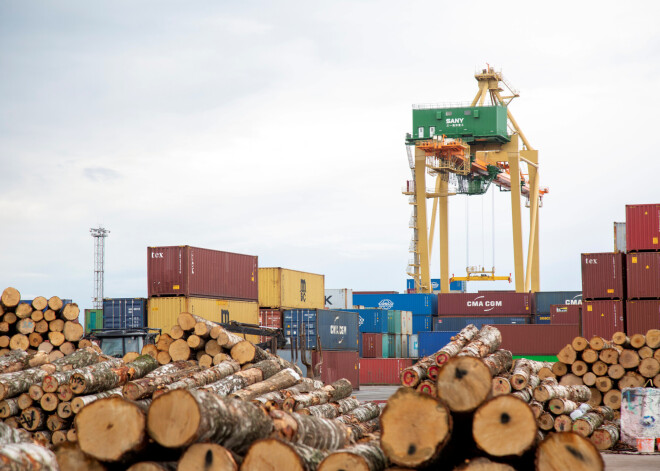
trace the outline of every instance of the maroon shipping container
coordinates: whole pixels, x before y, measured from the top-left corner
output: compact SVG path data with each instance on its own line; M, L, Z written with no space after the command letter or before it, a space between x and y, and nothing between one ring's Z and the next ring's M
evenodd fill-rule
M447 293L438 295L438 316L459 316L502 315L508 316L519 315L530 315L533 311L533 302L534 296L530 293L518 293L507 291L482 291L478 293Z
M565 345L570 344L575 337L579 335L579 325L574 325L528 324L526 325L496 325L497 329L501 332L502 340L501 349L510 350L513 355L556 355Z
M324 350L322 353L322 362L320 369L321 380L325 383L330 384L340 379L345 378L351 382L354 390L358 390L360 385L359 364L359 353L348 351L334 351ZM319 351L312 351L312 364L317 365L320 360Z
M262 326L267 327L282 328L282 311L278 310L266 309L259 309L259 325ZM272 337L265 337L260 337L260 342L264 342L270 339Z
M649 329L660 329L660 300L629 300L626 304L626 332L629 337L635 334L646 334Z
M660 252L639 252L637 253L629 253L626 258L627 299L652 298L656 299L660 297Z
M588 339L594 336L599 336L610 340L615 332L626 332L625 321L624 302L619 300L600 300L598 301L583 301L582 312L582 336Z
M362 333L362 357L367 358L379 358L383 356L382 351L383 334L373 333Z
M621 300L625 299L625 263L624 265L625 254L621 253L607 252L609 253L584 253L581 255L582 275L582 285L583 299L617 299Z
M393 358L362 358L360 361L360 383L363 385L401 385L400 375L403 370L413 365L413 359Z
M581 315L582 305L572 305L563 304L559 305L550 305L550 324L576 324L581 325Z
M628 252L633 251L656 251L660 250L660 204L645 204L641 205L626 205L626 249Z
M189 296L258 301L258 257L187 246L169 246L167 247L148 247L147 277L148 281L148 296Z

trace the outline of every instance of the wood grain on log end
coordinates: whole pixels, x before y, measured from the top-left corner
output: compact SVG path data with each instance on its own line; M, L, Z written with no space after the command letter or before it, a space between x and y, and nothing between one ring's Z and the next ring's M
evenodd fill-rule
M190 446L183 454L178 464L178 471L194 471L198 470L219 471L236 471L238 468L237 464L232 455L229 451L220 445L209 443L201 443Z
M408 388L400 388L389 400L380 417L381 445L383 451L390 461L399 465L413 467L432 462L438 455L446 443L451 433L452 423L451 415L442 401L429 396L420 394Z
M266 438L255 442L249 449L241 466L241 470L249 471L274 470L307 471L307 467L302 459L291 445L277 438Z
M476 443L479 448L492 456L520 456L534 444L537 430L534 414L528 404L521 400L512 396L500 396L486 402L475 411L472 431Z
M602 457L596 448L589 440L584 438L573 432L565 432L561 433L552 433L548 435L544 441L539 444L536 453L536 469L539 471L597 471L604 470L604 463Z
M472 357L456 357L449 360L441 369L438 374L437 385L437 396L445 401L451 410L457 412L467 412L476 409L490 394L492 379L488 368L481 359Z
M144 462L139 462L132 465L126 471L175 471L177 468L176 463L172 462L162 462L146 461L142 461ZM199 468L202 469L207 469L205 468Z
M160 444L166 447L173 448L181 447L193 440L202 419L200 410L195 399L186 389L176 389L163 394L154 399L150 408L147 420L147 424L150 436Z
M9 308L17 307L20 301L20 292L16 289L12 287L7 287L9 288L4 289L0 298L0 302L4 307Z
M507 464L494 462L484 457L478 458L467 460L467 462L455 468L455 471L514 471L516 469Z
M589 343L587 339L583 337L579 336L577 336L572 340L571 345L573 349L577 352L578 351L582 351L588 347Z
M107 469L100 462L95 459L84 454L78 445L74 443L62 443L55 447L54 452L58 463L61 470L72 471L104 471Z

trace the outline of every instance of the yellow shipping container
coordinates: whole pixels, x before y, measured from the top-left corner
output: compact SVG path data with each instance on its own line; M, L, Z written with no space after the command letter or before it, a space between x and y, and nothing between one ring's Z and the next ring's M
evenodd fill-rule
M259 325L259 312L258 303L253 301L244 301L191 297L153 297L148 299L148 308L147 323L148 327L162 329L162 333L168 333L172 326L176 325L178 317L181 312L188 312L214 322L223 323L234 321ZM247 335L246 339L254 343L259 343L259 336Z
M259 290L259 304L261 308L284 309L325 309L324 275L320 275L282 268L259 268L258 276Z

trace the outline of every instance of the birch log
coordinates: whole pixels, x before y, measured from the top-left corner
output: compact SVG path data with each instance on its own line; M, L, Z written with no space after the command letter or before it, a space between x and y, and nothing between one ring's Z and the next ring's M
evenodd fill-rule
M436 365L440 366L445 363L451 358L457 355L463 348L467 344L478 335L479 329L472 324L470 324L462 329L457 335L453 337L451 341L436 353L434 355Z

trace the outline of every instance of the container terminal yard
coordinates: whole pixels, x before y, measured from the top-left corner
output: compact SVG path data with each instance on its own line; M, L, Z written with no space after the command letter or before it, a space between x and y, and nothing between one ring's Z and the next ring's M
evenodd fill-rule
M569 274L546 282L544 250L561 250L563 244L545 238L544 202L563 197L545 171L549 156L535 144L544 128L518 117L516 105L525 99L499 68L487 63L468 75L475 87L464 102L412 104L402 133L400 159L407 168L398 197L410 210L410 218L399 222L412 236L399 250L406 266L386 266L364 258L373 271L400 272L398 289L368 281L355 282L347 265L344 284L329 261L272 264L272 254L221 243L200 243L200 230L190 221L177 242L149 230L150 241L169 240L168 244L136 244L123 238L115 253L114 225L86 225L93 242L92 303L76 298L80 288L58 283L46 287L35 277L2 273L0 304L0 470L118 470L143 471L232 470L371 471L409 469L470 470L660 470L660 203L629 201L625 192L618 193L620 220L606 220L609 250L585 243L573 264L580 267L580 283ZM117 281L108 266L126 264L132 252L139 251L143 276ZM84 168L90 179L109 184L122 178L108 168ZM465 200L465 233L449 213L458 199ZM210 170L195 170L199 188L182 185L176 196L200 191ZM259 26L244 22L224 28L258 35ZM481 228L470 219L468 201L481 207ZM448 67L438 79L440 86L453 75L467 75L458 67ZM322 147L298 137L296 150ZM254 190L245 188L233 195L237 205ZM329 223L318 240L340 231ZM253 146L267 141L254 129ZM304 236L315 239L318 226ZM467 266L455 271L463 255ZM275 235L276 227L258 229ZM130 195L138 206L141 195Z

